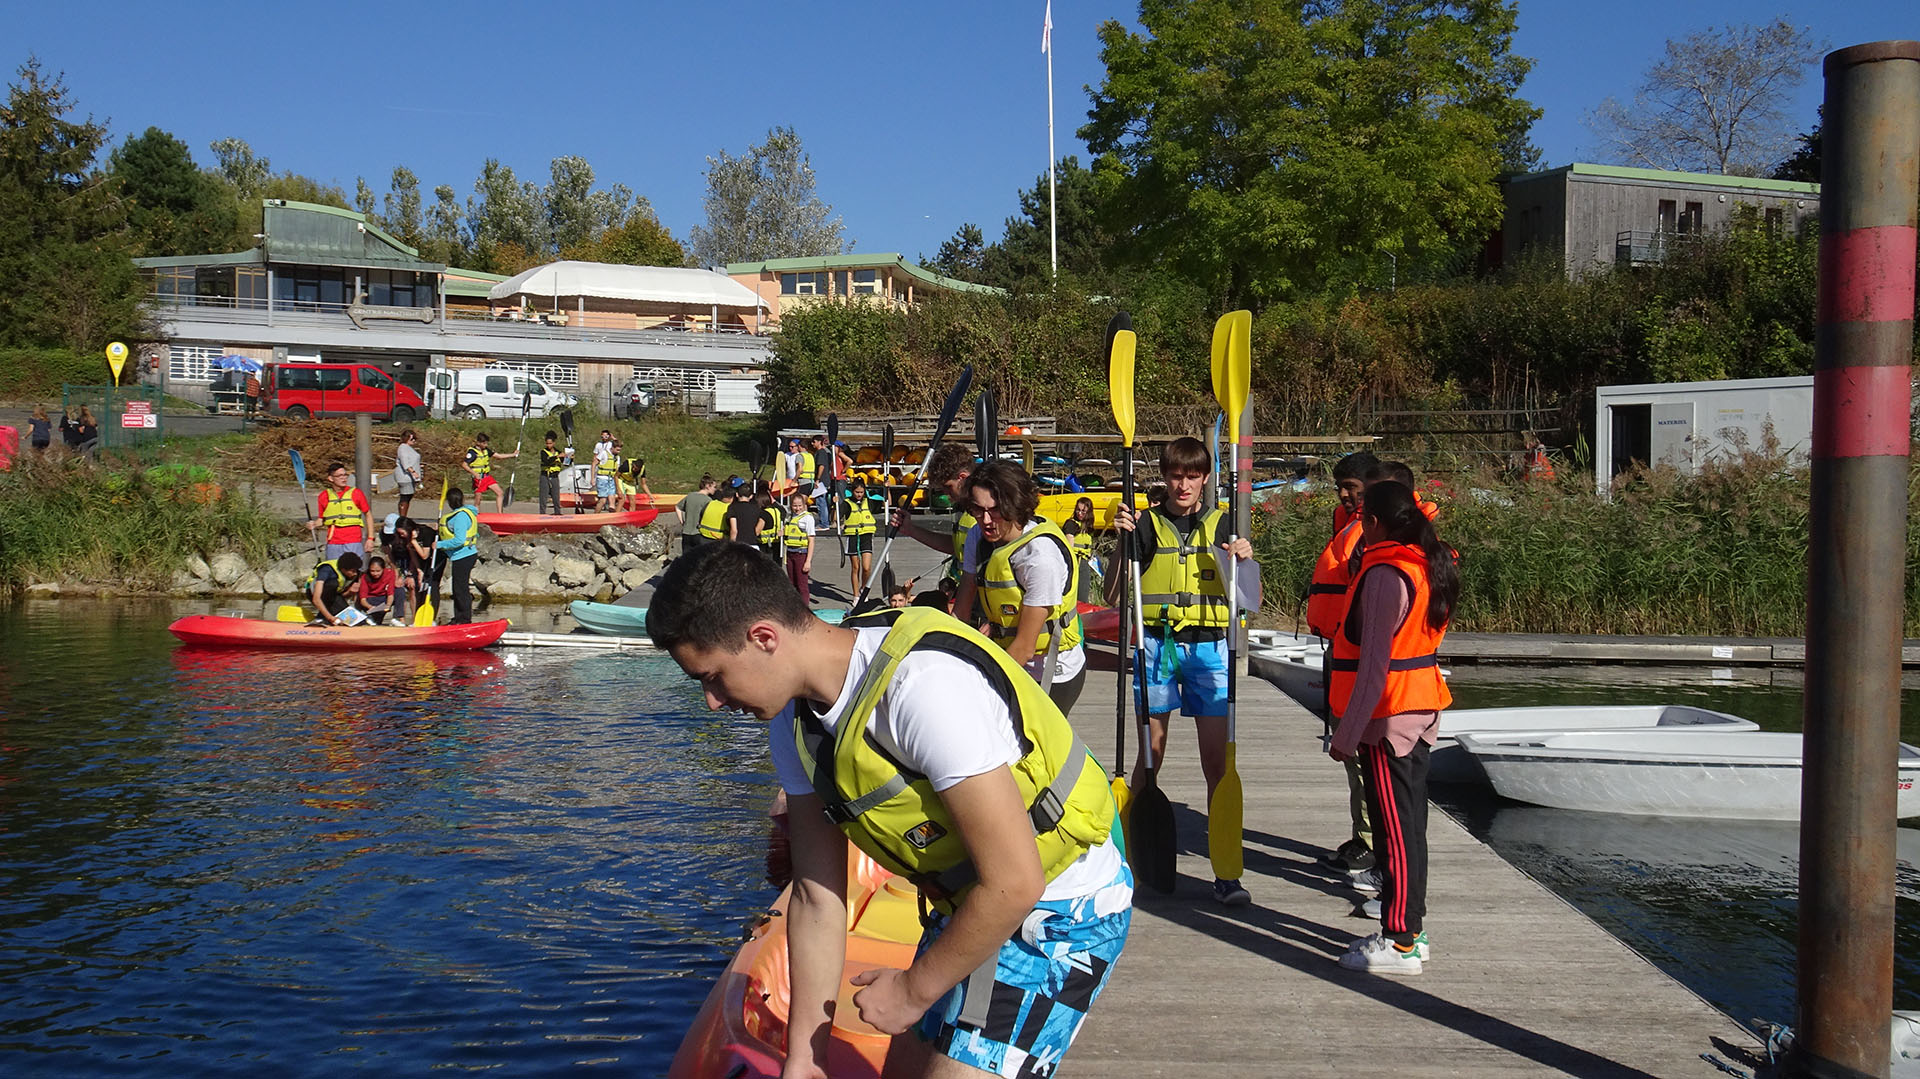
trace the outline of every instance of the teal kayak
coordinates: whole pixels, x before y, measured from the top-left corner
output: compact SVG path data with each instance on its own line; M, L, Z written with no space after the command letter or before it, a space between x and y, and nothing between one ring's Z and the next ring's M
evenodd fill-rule
M648 608L577 600L570 604L571 612L577 624L583 629L595 634L611 636L646 636L645 622ZM824 609L814 611L816 616L829 623L838 624L846 612L840 609Z

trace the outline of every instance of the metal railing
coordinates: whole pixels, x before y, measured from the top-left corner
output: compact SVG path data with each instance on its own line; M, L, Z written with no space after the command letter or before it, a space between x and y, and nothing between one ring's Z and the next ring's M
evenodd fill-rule
M1697 243L1699 233L1682 233L1666 229L1648 231L1626 230L1616 233L1615 254L1615 265L1648 265L1664 262L1669 252L1682 244Z
M378 328L384 332L423 336L459 335L513 340L626 344L688 345L756 352L766 349L766 339L744 331L711 332L682 329L625 329L489 317L476 313L448 311L446 320L435 318L434 322L382 321ZM228 297L160 296L151 301L156 314L163 319L206 321L240 325L306 327L351 330L357 328L346 312L350 304L275 300L270 307L263 300L236 300Z

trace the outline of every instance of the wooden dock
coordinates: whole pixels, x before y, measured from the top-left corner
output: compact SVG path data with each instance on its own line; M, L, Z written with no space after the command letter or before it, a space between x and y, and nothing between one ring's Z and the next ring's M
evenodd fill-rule
M1437 808L1431 813L1428 929L1435 954L1420 977L1395 978L1345 971L1335 961L1351 940L1377 930L1377 924L1350 914L1358 895L1314 866L1317 854L1347 837L1345 772L1321 752L1319 721L1257 677L1240 679L1238 759L1246 797L1246 883L1253 905L1229 910L1212 901L1203 817L1185 807L1205 804L1191 724L1174 719L1163 785L1175 805L1180 832L1179 889L1169 898L1141 890L1128 949L1067 1062L1065 1075L1094 1077L1311 1076L1350 1079L1368 1071L1403 1076L1715 1077L1723 1074L1699 1056L1756 1046L1741 1028L1476 840ZM1113 761L1113 674L1089 671L1089 684L1072 717L1083 738L1109 768Z

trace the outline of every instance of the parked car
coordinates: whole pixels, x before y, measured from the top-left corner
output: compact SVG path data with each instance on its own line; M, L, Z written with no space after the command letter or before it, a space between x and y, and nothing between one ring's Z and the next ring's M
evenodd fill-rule
M427 414L425 404L417 393L374 365L357 363L288 363L268 366L262 380L266 411L295 421L317 416L346 416L365 413L390 421L405 423Z
M437 393L452 393L447 405L447 413L471 419L518 417L525 400L532 414L544 416L558 409L578 404L575 396L549 387L537 378L515 371L499 368L478 368L451 370L442 368L428 371L429 383Z
M616 395L615 414L620 418L632 419L654 407L656 403L656 392L652 383L635 378L628 381Z

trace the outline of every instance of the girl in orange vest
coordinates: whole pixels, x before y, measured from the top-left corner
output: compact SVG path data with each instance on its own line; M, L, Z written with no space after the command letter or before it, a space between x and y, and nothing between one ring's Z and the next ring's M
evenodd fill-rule
M1337 762L1356 757L1361 763L1380 884L1381 932L1356 941L1339 961L1344 968L1382 974L1419 974L1428 945L1424 931L1428 760L1442 712L1452 701L1438 666L1438 651L1460 591L1456 554L1439 540L1409 486L1386 479L1368 485L1361 509L1363 553L1349 593L1349 609L1329 652L1330 705L1339 718L1328 751Z

